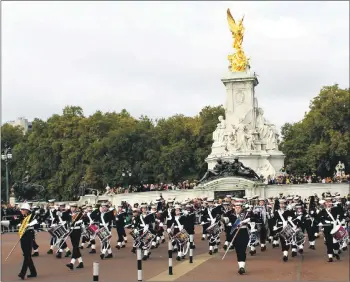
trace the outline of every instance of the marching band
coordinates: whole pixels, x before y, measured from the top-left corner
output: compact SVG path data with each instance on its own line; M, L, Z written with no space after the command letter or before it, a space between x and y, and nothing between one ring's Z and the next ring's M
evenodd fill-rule
M51 236L49 254L53 254L56 248L56 257L60 259L64 250L67 258L71 256L70 262L66 265L70 270L74 269L75 262L79 262L75 269L85 268L80 249L91 248L89 255L96 254L96 238L101 242L100 259L113 258L111 246L112 230L113 225L117 233L117 249L125 248L127 241L126 228L133 239L131 252L136 253L136 248L142 248L144 261L151 257L151 250L155 249L168 238L172 245L172 252L177 253L176 260L185 260L191 245L195 249L194 234L196 225L202 225L202 240L208 239L209 256L218 252L222 236L225 240L223 247L225 254L231 249L235 250L238 264L238 274L246 273L246 254L248 249L251 256L257 255L257 245L263 253L267 250L267 242L272 243L273 248L281 247L283 261L287 262L291 251L291 258L303 253L306 236L310 250L316 250L316 240L322 230L327 252L328 262L332 262L334 257L339 261L341 251L346 251L349 243L350 202L336 194L324 193L321 200L316 194L303 201L300 196L284 197L281 193L279 197L266 199L257 197L239 199L228 195L222 200L217 201L211 198L190 200L181 203L169 198L167 202L162 198L156 199L156 204L141 203L140 207L136 204L132 210L127 210L123 204L116 209L107 201L98 206L89 205L78 207L76 203L70 203L69 208L62 204L55 204L55 200L50 200L46 211L34 206L30 207L28 203L24 203L21 209L22 216L19 231L21 245L24 256L23 266L19 276L23 280L29 267L30 273L29 277L36 277L37 273L31 256L39 256L38 247L35 241L35 232L44 226ZM67 245L67 238L71 239L72 252Z

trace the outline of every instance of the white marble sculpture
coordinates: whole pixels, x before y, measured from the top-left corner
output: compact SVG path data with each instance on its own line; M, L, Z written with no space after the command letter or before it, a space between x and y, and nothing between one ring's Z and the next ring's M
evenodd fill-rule
M335 168L336 172L336 176L339 177L344 175L345 173L345 167L344 163L343 163L340 161L339 161Z
M218 158L228 161L232 161L234 156L238 156L243 164L257 171L259 170L264 177L274 177L279 168L284 166L284 160L285 156L278 150L278 139L279 135L275 126L265 119L263 109L258 106L258 101L255 95L255 87L258 83L257 77L248 70L247 72L229 72L222 80L226 88L225 119L220 115L219 122L216 129L213 134L213 142L212 151L206 160L208 164L209 170L213 168Z

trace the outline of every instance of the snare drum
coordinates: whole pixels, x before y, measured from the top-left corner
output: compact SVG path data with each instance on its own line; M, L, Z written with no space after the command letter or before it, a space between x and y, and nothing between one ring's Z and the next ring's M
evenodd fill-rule
M99 239L101 243L103 243L111 238L112 236L110 232L106 227L103 227L99 229L96 233L96 235Z
M139 235L139 231L136 229L133 230L129 233L131 237L135 240Z
M51 226L48 231L52 237L58 238L58 239L63 237L70 232L66 229L65 224L61 224L56 226Z
M257 244L258 239L258 235L256 231L252 232L250 234L248 245L249 247L254 246L255 246L256 242Z
M184 229L181 230L181 231L176 234L173 238L181 245L186 244L189 240L189 236L188 232Z
M296 232L295 231L292 227L293 226L288 225L287 224L279 234L286 242L286 244L290 244Z
M145 249L147 249L151 247L152 240L153 241L156 237L156 235L152 234L148 229L147 231L143 233L140 237L140 240L142 244L142 248Z
M87 228L87 232L90 236L90 238L94 238L99 229L97 225L96 224L92 224Z
M347 236L348 238L348 233L346 229L343 226L339 225L337 226L336 226L331 230L330 234L333 235L334 239L338 240L336 241L341 241L345 239Z
M209 237L210 236L215 237L219 235L220 233L220 228L218 224L219 223L214 223L214 224L208 227L206 231Z
M303 230L297 229L295 235L294 240L297 246L299 246L305 243L305 237L303 232L301 231Z

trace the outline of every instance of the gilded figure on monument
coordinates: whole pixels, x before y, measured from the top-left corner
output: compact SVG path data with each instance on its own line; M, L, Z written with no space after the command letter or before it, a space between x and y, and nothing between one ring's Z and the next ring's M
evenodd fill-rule
M244 36L244 32L245 30L243 24L244 17L236 23L230 12L229 8L227 11L227 18L230 30L232 34L232 36L234 40L233 45L234 49L236 49L236 53L228 56L229 62L230 60L231 70L233 72L238 72L245 71L248 65L248 60L246 57L242 48L242 45Z

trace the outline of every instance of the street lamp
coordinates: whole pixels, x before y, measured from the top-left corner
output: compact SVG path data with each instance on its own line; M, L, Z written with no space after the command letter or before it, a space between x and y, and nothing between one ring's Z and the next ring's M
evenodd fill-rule
M128 178L125 184L126 184L126 188L128 188L129 180L131 178L132 174L131 170L127 170L125 168L122 172L122 176L124 180L126 176L127 178L128 176Z
M9 200L9 178L8 163L12 158L11 148L6 143L5 146L5 148L1 155L1 158L4 162L5 160L6 172L6 201L8 204Z

